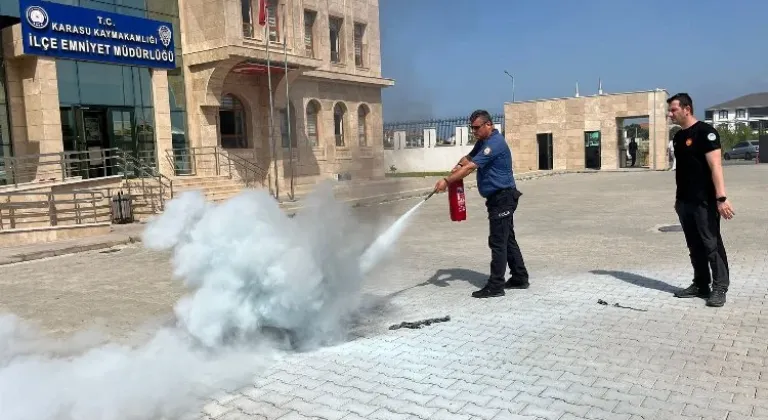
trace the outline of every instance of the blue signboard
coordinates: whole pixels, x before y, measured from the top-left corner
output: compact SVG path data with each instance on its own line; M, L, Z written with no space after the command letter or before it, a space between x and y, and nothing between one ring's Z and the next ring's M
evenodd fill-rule
M165 22L44 1L20 0L20 15L23 40L23 52L27 54L38 55L69 59L156 68L174 69L176 65L172 26L169 22Z

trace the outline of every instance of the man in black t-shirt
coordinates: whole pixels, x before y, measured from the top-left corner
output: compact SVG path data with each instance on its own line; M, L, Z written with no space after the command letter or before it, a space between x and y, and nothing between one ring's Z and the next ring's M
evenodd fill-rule
M720 136L716 129L707 123L698 120L694 117L692 100L687 93L678 93L667 100L669 117L682 128L674 137L673 142L677 168L675 174L677 188L675 206L689 250L694 273L693 284L687 288L674 294L681 298L699 297L706 298L708 306L720 307L725 304L729 283L729 270L726 253L720 231L720 217L731 219L734 215L734 211L726 196L721 156Z

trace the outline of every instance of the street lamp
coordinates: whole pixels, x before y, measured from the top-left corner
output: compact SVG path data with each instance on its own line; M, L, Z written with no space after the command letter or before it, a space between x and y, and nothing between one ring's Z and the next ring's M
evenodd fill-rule
M515 91L514 76L510 74L507 70L504 70L504 73L509 76L512 80L512 102L515 102Z

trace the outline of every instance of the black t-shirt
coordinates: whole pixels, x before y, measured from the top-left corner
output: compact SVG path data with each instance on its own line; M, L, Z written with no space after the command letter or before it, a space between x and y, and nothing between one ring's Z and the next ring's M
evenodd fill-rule
M698 120L693 126L679 131L674 135L674 152L676 160L676 181L677 187L676 198L685 201L709 201L715 199L715 189L710 168L706 158L707 153L721 148L719 132L711 125Z

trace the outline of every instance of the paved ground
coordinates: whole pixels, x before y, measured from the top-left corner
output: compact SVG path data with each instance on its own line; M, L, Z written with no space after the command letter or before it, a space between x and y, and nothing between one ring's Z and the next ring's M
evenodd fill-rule
M670 293L690 282L690 271L682 233L658 233L654 227L677 222L672 209L673 172L643 172L564 175L520 182L523 197L516 218L518 237L532 276L532 288L499 299L475 300L468 295L484 282L488 266L487 229L482 202L473 190L469 195L469 222L450 223L445 195L428 201L400 242L394 263L377 272L366 286L366 295L386 300L386 305L354 331L355 339L333 347L287 357L262 375L252 386L223 396L205 406L201 419L283 419L313 417L328 419L448 419L725 419L768 418L768 334L765 278L768 274L766 184L768 165L731 165L725 170L729 195L736 208L736 218L725 224L724 232L732 273L732 287L725 308L707 308L701 299L677 300ZM148 252L133 244L111 253L92 252L4 266L0 282L0 308L40 321L51 333L69 333L100 317L119 339L149 318L165 316L182 291L169 280L168 255ZM369 218L400 215L416 203L412 199L361 211ZM452 320L416 330L387 330L390 324L449 315Z

